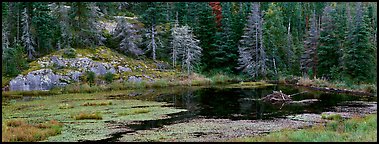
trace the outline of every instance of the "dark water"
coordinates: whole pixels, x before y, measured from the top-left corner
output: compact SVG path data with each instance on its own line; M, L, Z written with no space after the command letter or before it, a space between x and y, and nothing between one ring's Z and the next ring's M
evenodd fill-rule
M376 101L376 97L372 97L356 96L344 94L328 93L304 89L281 85L270 86L270 87L245 89L235 88L212 87L197 89L187 89L183 88L179 93L171 94L163 94L153 97L135 96L133 99L147 100L172 103L173 107L186 109L189 111L171 115L169 119L157 120L141 121L136 124L127 125L127 127L132 128L134 131L115 134L110 138L102 141L116 141L123 134L133 132L139 130L145 130L153 128L157 128L174 123L185 122L193 118L197 118L201 117L206 118L225 118L233 120L243 120L270 119L288 116L288 115L306 113L321 113L329 109L334 106L341 105L341 103L348 101ZM282 104L276 104L276 105L255 100L272 93L273 90L277 91L281 90L284 94L293 94L306 91L308 92L293 96L293 100L297 101L305 99L319 99L319 101L308 105Z

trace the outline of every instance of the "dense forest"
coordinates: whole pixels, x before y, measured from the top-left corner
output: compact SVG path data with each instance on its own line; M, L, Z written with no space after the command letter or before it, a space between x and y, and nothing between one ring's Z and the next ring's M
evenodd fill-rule
M98 46L105 46L135 58L149 58L156 60L166 61L188 73L193 72L209 75L220 73L235 75L246 75L253 79L276 79L287 76L306 76L353 83L376 83L377 60L377 3L372 2L236 2L69 2L2 2L2 76L15 77L28 67L29 62L61 49L74 48L94 48ZM108 26L106 21L114 21L116 24L111 32L103 28Z

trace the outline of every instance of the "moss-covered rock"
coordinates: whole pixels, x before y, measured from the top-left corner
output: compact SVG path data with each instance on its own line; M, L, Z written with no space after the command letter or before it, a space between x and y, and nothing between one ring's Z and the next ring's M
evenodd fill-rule
M52 74L57 76L61 83L62 84L55 83L53 86L69 84L73 82L78 82L80 81L79 77L88 71L92 71L98 76L102 76L108 73L114 74L114 80L121 80L119 79L134 81L139 81L144 80L153 81L157 78L167 77L171 77L180 72L174 70L165 72L160 70L169 64L168 63L160 61L155 62L147 59L141 60L137 60L114 51L106 47L102 46L95 49L88 48L76 49L63 49L50 54L44 57L42 57L30 63L30 68L22 73L22 75L17 79L12 79L19 82L21 78L28 81L27 74L32 73L41 69L48 69L52 70ZM19 89L15 88L15 85L10 85L12 90L38 90L36 89ZM36 80L42 80L38 77L45 77L45 75L38 75ZM157 69L158 66L161 69ZM27 88L28 84L25 85Z

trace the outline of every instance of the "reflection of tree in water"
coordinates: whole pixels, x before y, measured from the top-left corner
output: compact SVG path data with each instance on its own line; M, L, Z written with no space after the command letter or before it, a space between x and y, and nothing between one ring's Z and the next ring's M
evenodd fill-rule
M186 90L182 95L182 106L185 108L189 111L194 112L198 110L199 110L198 103L198 101L194 98L196 98L194 94L193 90Z

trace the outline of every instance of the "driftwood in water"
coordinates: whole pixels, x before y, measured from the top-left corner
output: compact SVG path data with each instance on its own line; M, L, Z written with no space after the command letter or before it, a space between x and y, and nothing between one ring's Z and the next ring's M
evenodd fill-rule
M298 104L309 104L318 101L317 99L307 99L299 101L293 101L291 97L295 95L302 94L302 93L306 93L307 91L294 94L290 95L285 94L281 91L273 91L273 93L266 96L260 99L261 100L266 102L275 103L281 103Z
M285 94L281 91L273 91L273 93L266 96L260 99L266 102L269 102L274 103L279 102L292 101L292 100L290 96L291 95L287 95Z

